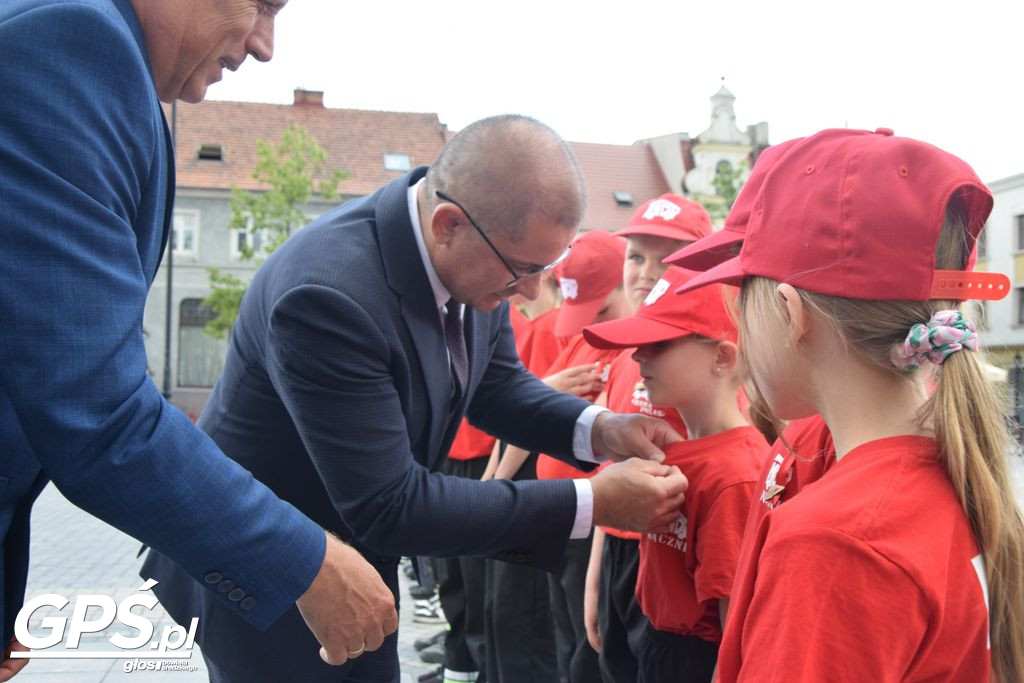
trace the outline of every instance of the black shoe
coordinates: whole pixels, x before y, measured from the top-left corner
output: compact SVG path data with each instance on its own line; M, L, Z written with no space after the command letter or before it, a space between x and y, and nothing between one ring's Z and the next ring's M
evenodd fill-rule
M436 588L429 588L416 584L414 585L410 585L408 590L410 597L415 600L431 598L436 593Z
M440 644L435 644L426 648L419 652L419 658L424 662L430 664L441 664L444 660L444 647Z
M417 680L421 683L443 683L443 667L439 667L436 671L431 672L419 676Z
M417 581L415 569L412 562L410 561L405 563L402 567L405 574L407 578L413 581Z
M448 631L442 630L427 638L416 639L414 642L414 647L417 651L421 651L435 644L442 643Z

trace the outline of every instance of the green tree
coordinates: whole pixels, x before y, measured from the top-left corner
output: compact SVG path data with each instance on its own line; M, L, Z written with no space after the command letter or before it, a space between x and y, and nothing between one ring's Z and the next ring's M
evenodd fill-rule
M727 160L720 160L716 167L716 172L712 182L716 195L699 195L693 198L703 205L713 219L725 219L743 185L743 176L747 168L746 161L735 166Z
M247 229L249 237L240 247L242 260L261 260L283 243L292 233L309 220L298 206L317 196L329 201L336 199L338 184L349 175L341 169L327 169L326 152L306 129L294 123L283 132L280 144L273 145L265 140L257 141L258 163L252 176L269 189L262 192L251 192L232 187L230 229ZM205 333L221 340L229 335L234 324L247 284L237 277L214 268L208 268L211 293L203 302L217 315L205 325Z

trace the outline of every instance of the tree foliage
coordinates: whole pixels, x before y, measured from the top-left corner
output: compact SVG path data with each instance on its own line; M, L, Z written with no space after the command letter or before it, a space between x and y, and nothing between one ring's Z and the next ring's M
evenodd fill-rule
M285 130L279 143L275 145L263 139L257 142L258 163L252 176L269 189L259 192L249 192L232 186L230 203L231 217L228 228L247 231L248 237L239 247L242 260L261 260L282 244L293 233L309 220L299 206L318 196L326 200L336 200L338 184L348 176L344 170L327 168L327 153L303 126L292 124ZM211 294L203 301L216 315L205 327L206 334L221 340L231 333L247 283L235 276L210 267L208 271Z

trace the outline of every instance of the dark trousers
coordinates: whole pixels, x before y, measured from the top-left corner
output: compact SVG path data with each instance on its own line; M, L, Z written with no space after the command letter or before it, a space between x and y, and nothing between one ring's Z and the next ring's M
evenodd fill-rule
M530 566L507 563L495 560L485 560L486 582L485 600L486 674L488 683L554 683L559 681L555 657L554 632L549 601L547 572ZM536 454L531 454L514 478L514 480L536 479Z
M559 678L562 683L586 683L600 681L601 677L597 654L588 642L585 628L583 610L585 579L592 541L592 532L587 538L569 540L559 572L548 577L550 599L555 628L556 654L558 665Z
M461 672L482 672L477 679L478 683L485 681L484 673L486 669L484 624L485 560L481 558L461 557L437 560L440 602L449 625L445 640L445 653L444 666L446 670ZM449 475L480 480L486 467L487 457L482 457L469 460L446 459L440 470Z
M598 605L599 628L602 644L599 660L603 683L636 683L638 676L638 661L642 638L648 621L637 602L635 592L639 563L639 541L606 534L603 547L601 575L601 593Z
M695 636L687 636L656 630L649 623L644 631L640 654L640 675L637 683L710 683L717 663L718 645Z

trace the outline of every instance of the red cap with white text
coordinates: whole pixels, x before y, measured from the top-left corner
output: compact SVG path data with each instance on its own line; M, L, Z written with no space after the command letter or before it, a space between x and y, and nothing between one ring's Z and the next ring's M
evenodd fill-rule
M601 349L637 347L692 335L720 341L737 341L737 328L729 308L737 293L736 288L722 285L706 287L678 296L671 294L675 289L694 276L693 272L670 266L665 272L636 313L632 316L589 326L583 329L584 338L591 346Z
M554 327L554 335L559 336L571 336L580 332L585 325L591 323L603 306L607 297L614 289L622 284L622 274L625 258L625 241L605 231L595 230L578 236L572 243L572 248L566 260L554 268L554 273L558 279L563 299Z
M628 237L634 235L649 235L682 241L694 241L710 235L712 230L711 219L704 207L692 200L671 193L667 193L643 203L632 216L627 227L612 234L621 237Z

